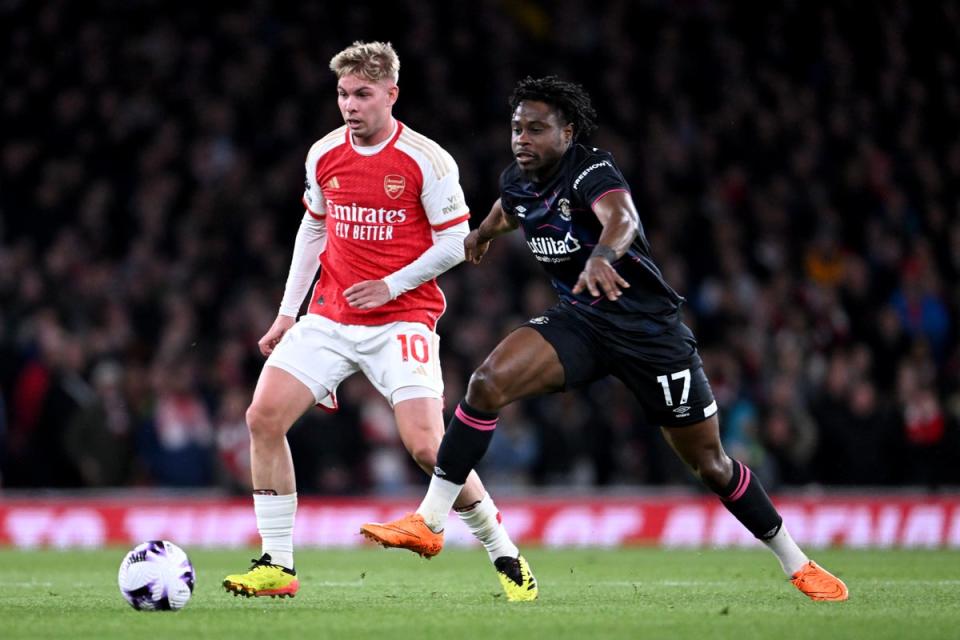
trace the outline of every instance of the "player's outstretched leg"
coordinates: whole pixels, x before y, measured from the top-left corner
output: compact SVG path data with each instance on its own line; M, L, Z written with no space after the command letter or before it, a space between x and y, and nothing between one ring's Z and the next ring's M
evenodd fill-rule
M773 505L760 481L747 466L736 460L731 459L733 471L730 481L719 494L725 507L777 556L785 573L799 590L814 601L843 601L848 599L848 589L841 580L810 560L791 537L780 515Z
M464 402L457 409L441 446L428 493L417 512L388 523L366 523L360 529L365 537L386 547L405 548L429 559L442 550L444 529L449 512L456 502L466 500L465 496L482 496L479 500L455 509L472 534L483 544L497 572L498 578L509 601L535 601L539 593L537 582L526 559L522 557L505 529L498 509L471 468L482 457L497 422L497 415L475 410Z
M470 471L452 506L468 529L483 545L494 568L508 601L528 601L538 598L538 586L527 561L523 558L504 527L500 513L475 472ZM363 526L360 532L368 538L384 546L406 548L428 558L442 550L444 523L435 523L432 529L421 514L410 514L399 520L389 523L370 523ZM443 425L424 418L441 414L417 405L415 400L396 404L397 421L402 440L416 462L429 474L437 468L438 444L443 436ZM468 407L474 418L464 414L462 408L458 409L457 422L482 420L486 431L491 431L496 422L496 414L480 414ZM462 470L461 461L454 459L452 464L447 465L456 478ZM447 500L450 496L444 492L440 499ZM448 450L444 463L450 462Z
M425 555L422 551L442 548L442 536L449 513L461 495L473 468L480 462L487 450L497 424L499 410L516 399L562 389L564 380L564 369L554 348L537 330L523 326L503 340L471 377L466 398L457 406L440 444L428 491L416 512L392 523L363 525L362 533L382 544L410 549ZM461 506L460 517L485 547L496 569L509 600L532 600L538 596L538 586L528 564L510 540L502 526L498 511L477 480L478 490L467 495L484 496L474 505Z
M392 522L363 524L360 531L365 537L386 547L406 548L428 558L437 555L443 548L443 534L448 516L461 492L474 466L481 460L487 449L497 422L497 415L483 412L470 408L464 400L458 406L439 447L436 464L427 493L417 511Z
M705 421L687 426L664 429L667 439L681 457L694 471L705 485L717 494L728 511L776 555L786 575L803 594L815 601L843 601L848 599L848 590L843 581L810 560L791 537L782 519L759 480L746 465L727 456L722 447L719 437L719 426L715 415Z
M474 465L483 457L496 425L496 414L482 414L482 428L477 428L462 420L464 402L458 407L444 436L439 400L413 399L395 404L395 413L401 438L416 461L432 475L427 495L417 512L388 523L366 523L361 528L360 533L369 539L386 547L405 548L427 558L437 555L443 548L443 533L448 515L464 488ZM430 419L435 415L440 421L435 425L430 425ZM424 511L423 504L435 505L432 509ZM441 437L438 451L435 438ZM436 411L430 406L430 402L436 402ZM468 445L467 451L462 451L463 445Z

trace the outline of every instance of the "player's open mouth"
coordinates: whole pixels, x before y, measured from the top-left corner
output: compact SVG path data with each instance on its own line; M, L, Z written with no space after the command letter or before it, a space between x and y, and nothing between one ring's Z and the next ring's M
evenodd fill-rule
M527 152L519 152L515 154L515 159L519 162L527 162L535 160L536 156L534 154Z
M351 127L355 127L360 126L362 125L362 121L358 119L347 118L346 123Z

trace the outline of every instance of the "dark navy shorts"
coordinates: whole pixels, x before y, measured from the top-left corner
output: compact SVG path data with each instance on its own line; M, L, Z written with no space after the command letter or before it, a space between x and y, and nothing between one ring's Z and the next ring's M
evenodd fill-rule
M531 319L525 325L539 332L555 348L565 372L564 390L578 388L609 375L619 378L635 395L651 424L666 427L684 426L701 422L717 413L717 405L702 367L702 362L696 348L696 341L690 329L679 320L661 325L654 331L626 330L576 311L567 303L559 303L541 316Z

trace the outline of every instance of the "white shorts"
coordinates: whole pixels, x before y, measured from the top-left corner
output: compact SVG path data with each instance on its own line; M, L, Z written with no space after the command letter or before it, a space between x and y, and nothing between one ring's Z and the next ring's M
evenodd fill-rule
M308 387L321 407L332 410L337 409L336 392L339 383L360 370L391 405L403 400L421 397L442 398L443 384L439 358L439 337L423 323L401 321L373 326L340 324L320 315L306 314L288 331L264 364L285 370Z

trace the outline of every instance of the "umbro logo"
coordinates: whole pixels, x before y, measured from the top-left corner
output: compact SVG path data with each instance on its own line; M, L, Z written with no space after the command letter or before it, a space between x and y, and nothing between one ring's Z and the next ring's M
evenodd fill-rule
M691 407L687 405L681 405L674 409L673 408L673 412L680 418L686 417L690 413Z
M533 318L528 322L531 324L540 325L544 325L548 324L549 320L548 316L541 316Z
M447 475L445 471L441 468L439 466L435 466L434 471L434 475L438 477L444 477Z
M514 211L517 216L523 218L525 218L526 208L521 205L516 207L515 207Z
M329 189L339 189L340 185L337 176L333 176L324 186Z

